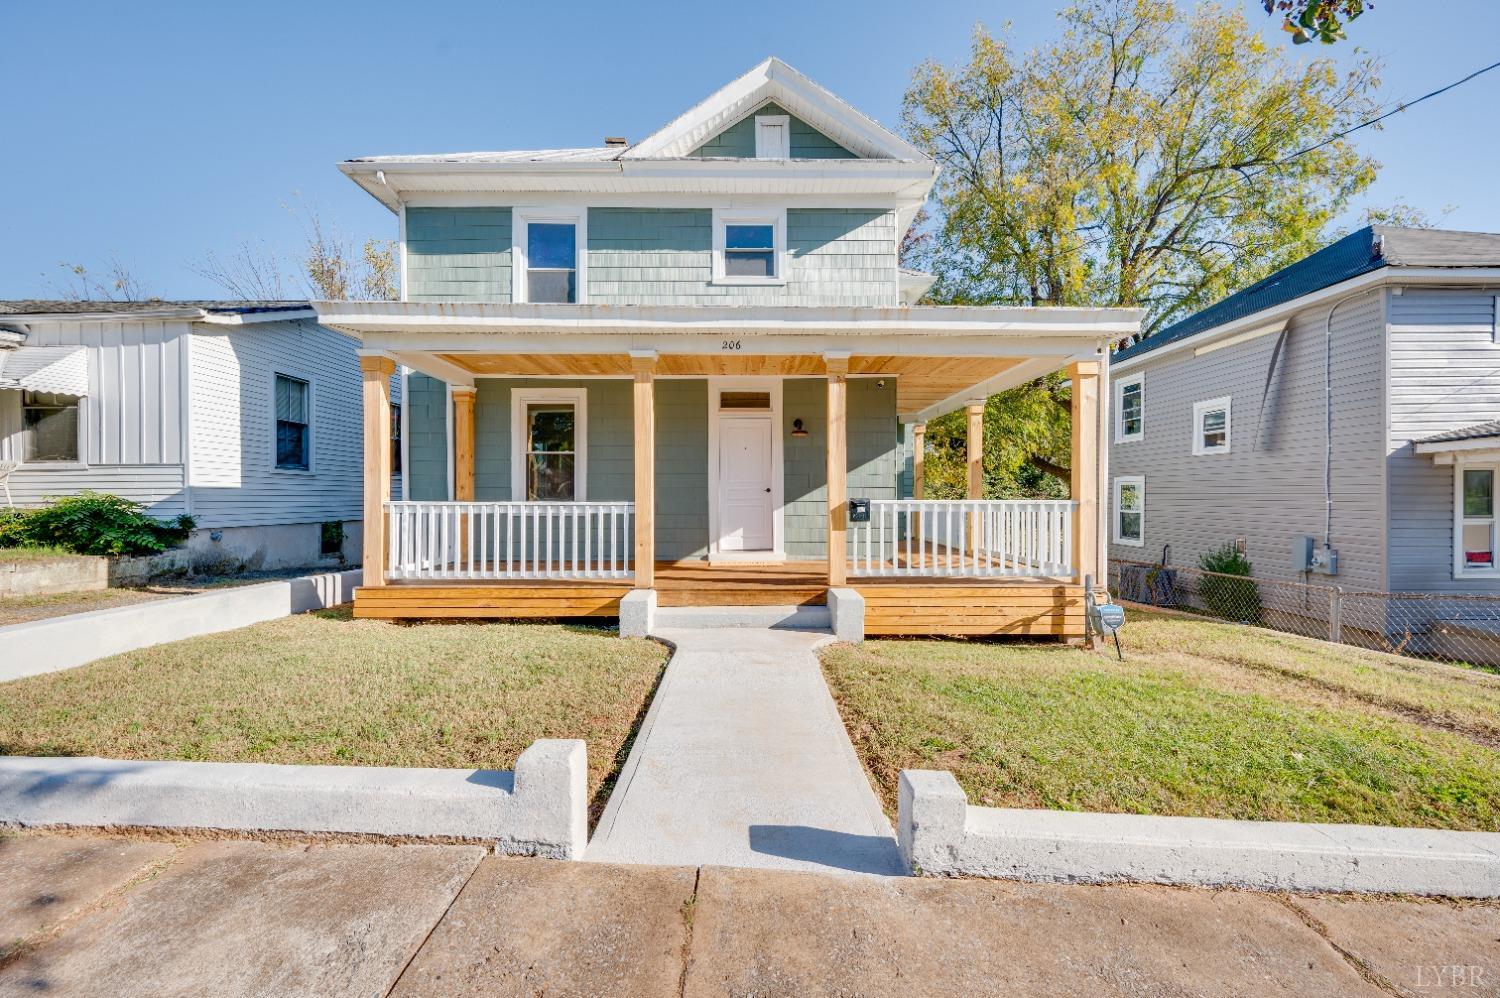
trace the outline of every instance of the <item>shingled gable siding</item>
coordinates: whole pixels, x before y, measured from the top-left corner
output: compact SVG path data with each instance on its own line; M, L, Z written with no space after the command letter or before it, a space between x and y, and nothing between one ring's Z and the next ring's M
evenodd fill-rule
M417 501L443 501L448 499L447 442L447 390L444 382L416 372L409 372L407 379L407 477L411 500Z
M406 270L407 298L413 302L436 301L509 302L511 297L511 264L512 224L510 207L472 207L450 208L407 207L406 212Z
M1110 445L1110 558L1156 561L1170 543L1172 564L1195 567L1201 554L1242 536L1257 577L1301 580L1291 566L1292 538L1308 534L1321 541L1324 531L1324 373L1326 305L1296 314L1266 402L1257 440L1258 413L1276 336L1269 335L1199 356L1188 348L1112 374L1112 381L1145 372L1144 440ZM1376 590L1385 589L1384 506L1383 295L1376 290L1339 305L1333 324L1333 545L1339 550L1340 574L1333 578L1315 575L1306 581ZM1113 478L1143 475L1146 495L1144 547L1113 544ZM1193 403L1231 395L1231 452L1226 455L1192 455Z
M790 154L792 159L843 159L858 158L856 154L840 145L807 123L774 104L768 104L709 139L688 155L698 157L755 158L755 116L760 115L788 115L790 132L789 137Z
M894 306L897 302L897 230L893 212L867 209L792 209L787 212L789 271L785 286L756 287L712 284L712 212L708 209L591 208L589 212L589 301L596 304L705 305L775 304L819 306Z
M1387 452L1389 507L1390 590L1397 591L1500 592L1500 579L1453 578L1454 468L1435 464L1430 456L1416 455L1412 440L1494 419L1500 412L1500 345L1495 344L1495 292L1409 289L1389 298L1390 425Z

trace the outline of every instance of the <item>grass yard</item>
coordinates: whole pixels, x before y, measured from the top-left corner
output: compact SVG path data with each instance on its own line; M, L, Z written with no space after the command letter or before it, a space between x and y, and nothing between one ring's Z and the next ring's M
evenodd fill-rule
M591 793L597 794L622 760L625 744L660 675L668 652L653 641L620 639L601 629L549 624L404 625L351 619L347 608L311 613L120 655L77 669L0 684L0 754L385 766L511 768L520 752L538 738L584 738L588 746Z
M905 767L952 770L975 805L1254 819L1363 823L1494 831L1500 828L1500 674L1397 657L1234 625L1134 611L1123 633L1126 656L1046 645L943 641L877 641L831 648L824 656L824 670L854 741L889 811L894 815L898 772Z

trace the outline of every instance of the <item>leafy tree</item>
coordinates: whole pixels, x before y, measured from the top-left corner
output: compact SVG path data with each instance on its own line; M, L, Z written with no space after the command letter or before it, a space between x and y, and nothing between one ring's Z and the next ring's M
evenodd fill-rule
M1326 227L1373 181L1377 165L1346 140L1324 138L1373 114L1378 65L1365 59L1342 73L1328 59L1298 65L1260 39L1242 14L1205 4L1188 11L1170 0L1084 0L1062 12L1063 34L1057 41L1025 56L1014 55L1003 38L976 28L968 64L951 68L930 61L918 67L904 99L903 122L909 137L944 167L934 194L938 212L929 241L913 244L907 261L939 276L928 299L940 303L1143 307L1147 334L1321 247ZM1067 390L1056 376L1014 390L987 408L987 439L1002 440L986 480L1017 489L1032 470L1065 477L1068 448ZM943 475L942 435L929 427L930 469ZM1035 423L1012 423L1012 417L1048 412Z
M1292 35L1295 44L1304 44L1316 40L1329 44L1345 39L1344 24L1357 18L1367 9L1373 9L1374 5L1363 0L1261 0L1267 14L1283 14L1283 29Z

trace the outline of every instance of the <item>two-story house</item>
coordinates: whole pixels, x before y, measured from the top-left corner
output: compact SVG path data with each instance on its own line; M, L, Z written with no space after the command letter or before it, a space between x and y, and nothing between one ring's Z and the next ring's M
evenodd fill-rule
M930 157L780 61L770 58L646 138L577 149L367 157L340 164L345 173L400 218L402 301L315 303L323 323L361 338L366 390L366 579L355 600L360 617L616 616L628 591L647 605L823 605L830 589L864 600L867 632L1082 635L1083 580L1102 580L1102 396L1109 342L1137 330L1138 313L1118 310L914 306L931 279L901 269L897 247L938 175ZM985 502L979 465L984 397L1061 368L1072 372L1075 414L1072 501ZM939 503L921 496L923 422L961 407L970 408L971 501ZM389 500L388 375L404 371L405 502Z

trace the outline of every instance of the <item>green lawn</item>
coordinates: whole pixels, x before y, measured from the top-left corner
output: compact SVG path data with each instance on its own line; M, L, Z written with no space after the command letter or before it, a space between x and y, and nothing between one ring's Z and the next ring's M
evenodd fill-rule
M89 755L117 758L511 769L519 753L537 738L584 738L588 745L591 791L597 793L622 760L624 746L663 668L667 650L652 641L620 639L606 630L554 624L401 625L353 619L342 609L297 616L116 656L82 668L0 684L0 754Z
M82 557L67 549L53 546L43 546L39 547L6 547L0 548L0 563L14 562L13 563L60 558Z
M1123 633L1126 661L1107 653L1045 645L939 641L871 641L862 646L836 646L824 654L824 669L852 735L889 810L894 811L897 772L906 767L952 770L974 804L1258 819L1368 823L1495 831L1500 828L1500 675L1423 662L1232 625L1134 612Z

